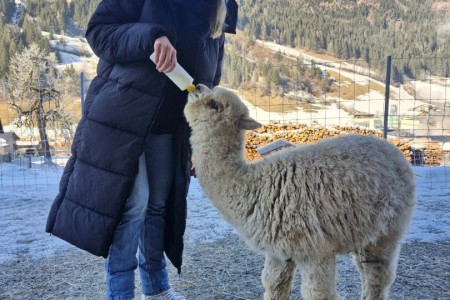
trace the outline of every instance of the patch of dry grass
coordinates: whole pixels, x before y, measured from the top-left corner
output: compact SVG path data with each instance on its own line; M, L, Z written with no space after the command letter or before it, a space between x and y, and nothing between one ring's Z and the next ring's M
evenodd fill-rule
M334 97L339 97L345 100L354 100L358 97L362 96L372 91L376 91L383 95L385 94L385 87L378 83L372 81L368 84L360 84L355 82L351 79L335 71L327 70L327 72L331 77L335 78L338 85L333 86L332 91L326 95ZM390 94L391 100L396 98L395 94L391 92Z
M11 122L14 118L16 114L15 113L8 105L5 99L0 99L0 119L2 122L3 126L5 126Z
M78 97L68 97L63 99L63 105L66 113L72 116L75 123L81 118L81 103ZM10 124L14 119L17 114L14 110L10 108L6 100L0 98L0 119L2 122L3 126Z
M369 91L368 85L363 85L356 83L351 79L342 75L337 72L331 70L327 70L327 73L336 80L337 85L333 85L332 92L328 93L328 96L339 97L345 100L353 100L360 96L368 93Z
M245 98L245 100L249 102L253 105L267 112L286 113L297 111L299 106L299 102L286 98L286 97L262 95L260 92L256 91L243 90L239 90L239 94Z
M81 102L79 97L68 97L63 100L63 104L66 112L67 113L73 116L74 120L74 122L78 122L78 121L81 117L82 110L81 109Z
M335 57L325 54L317 53L312 51L299 48L296 49L300 51L301 52L303 52L308 55L312 57L327 61L332 62L339 62L340 60Z
M298 104L297 106L303 110L305 112L312 113L316 113L323 108L318 106L311 103L305 102L301 102L301 101L296 104Z
M182 276L177 275L175 269L169 263L169 274L173 288L188 299L203 300L216 299L221 300L261 300L264 290L261 283L261 272L264 265L264 257L251 251L237 235L231 234L211 243L186 243ZM19 255L14 261L0 265L0 300L64 299L68 300L89 299L104 299L106 289L104 269L104 260L77 249L71 248L43 260L33 261L29 255ZM423 243L415 242L404 244L401 249L397 277L391 289L390 300L411 299L449 299L448 278L450 274L448 254L450 243ZM337 269L339 274L337 288L343 300L360 299L360 279L350 255L337 257ZM293 285L291 299L301 299L300 292L301 277L297 270ZM136 295L140 300L139 277L136 273Z

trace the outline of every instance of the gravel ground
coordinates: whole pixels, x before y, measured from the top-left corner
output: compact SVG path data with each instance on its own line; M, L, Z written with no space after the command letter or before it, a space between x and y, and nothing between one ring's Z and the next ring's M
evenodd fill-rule
M263 266L263 257L250 251L235 233L230 233L223 238L213 242L201 243L187 243L185 253L183 271L180 278L174 268L170 267L171 283L175 290L192 300L211 299L229 300L262 299L263 289L260 282L260 276ZM21 299L19 300L52 299L104 299L105 289L103 265L105 259L96 257L75 248L70 248L45 259L33 260L23 255L11 262L0 264L0 300ZM450 241L437 243L409 242L403 245L400 258L397 278L392 288L390 299L439 300L450 299ZM359 299L360 287L358 275L349 255L338 258L338 287L342 299ZM297 271L291 299L300 299L300 277ZM135 293L140 296L138 287Z

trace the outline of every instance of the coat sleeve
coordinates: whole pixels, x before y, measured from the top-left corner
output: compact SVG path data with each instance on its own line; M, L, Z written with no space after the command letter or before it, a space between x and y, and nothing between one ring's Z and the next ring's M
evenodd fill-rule
M222 34L220 43L218 57L218 61L216 70L215 75L213 81L213 86L215 86L219 85L221 78L222 73L222 69L224 54L224 43L225 39L224 34Z
M227 12L224 27L224 32L229 33L236 34L236 29L238 17L238 5L236 1L234 0L228 0L227 3Z
M236 34L236 27L238 16L238 3L234 0L227 0L227 13L224 26L224 32L227 33ZM222 35L221 39L221 44L219 50L218 62L213 84L215 86L219 84L221 79L224 53L224 35Z
M163 27L157 24L145 23L139 23L141 9L144 1L140 0L102 0L97 7L90 20L86 32L86 38L94 53L100 58L112 63L125 63L148 58L153 51L154 42L157 38L165 35Z

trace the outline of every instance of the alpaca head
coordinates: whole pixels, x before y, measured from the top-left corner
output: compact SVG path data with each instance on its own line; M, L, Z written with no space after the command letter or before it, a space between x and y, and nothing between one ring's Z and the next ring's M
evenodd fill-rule
M247 107L240 99L236 93L221 87L216 87L212 90L201 84L196 87L195 91L190 94L184 112L187 120L191 128L195 131L204 128L214 131L218 129L222 132L235 132L241 130L250 130L258 128L262 125L249 116L249 112Z

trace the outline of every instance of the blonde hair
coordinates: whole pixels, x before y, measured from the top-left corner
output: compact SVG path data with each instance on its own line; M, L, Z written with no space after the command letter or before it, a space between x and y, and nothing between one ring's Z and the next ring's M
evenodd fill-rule
M221 36L223 27L225 21L227 9L225 0L217 0L217 5L215 17L212 22L211 29L211 34L210 36L215 39Z

